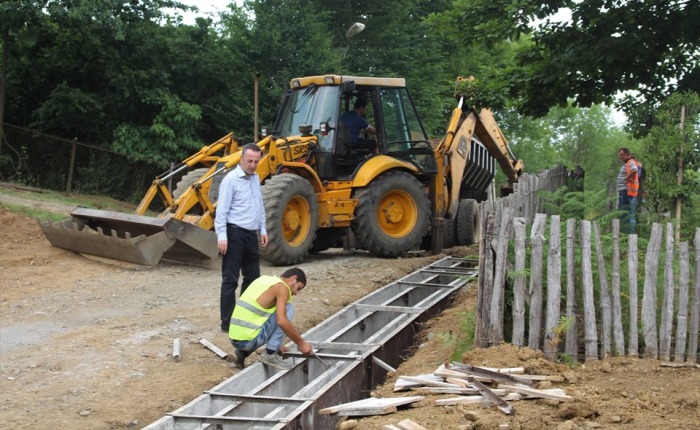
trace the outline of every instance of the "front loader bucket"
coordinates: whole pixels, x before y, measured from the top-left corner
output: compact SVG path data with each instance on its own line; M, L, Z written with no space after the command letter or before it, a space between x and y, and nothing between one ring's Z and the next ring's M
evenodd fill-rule
M53 246L71 251L139 264L156 265L162 259L201 266L210 266L218 253L215 233L192 224L172 218L160 218L83 208L78 207L71 214L71 218L61 222L39 222L44 234Z

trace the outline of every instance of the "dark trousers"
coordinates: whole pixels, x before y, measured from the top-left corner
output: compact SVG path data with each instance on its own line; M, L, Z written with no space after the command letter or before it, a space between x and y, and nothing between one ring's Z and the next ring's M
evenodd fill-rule
M636 215L637 197L628 195L626 190L618 191L618 209L625 211L625 212L621 220L621 232L629 234L635 234L636 228Z
M260 276L260 265L259 240L256 232L239 228L232 225L227 225L227 250L222 259L222 278L220 302L221 326L223 330L228 330L230 320L236 301L235 294L240 272L243 276L241 287L241 295L251 283Z

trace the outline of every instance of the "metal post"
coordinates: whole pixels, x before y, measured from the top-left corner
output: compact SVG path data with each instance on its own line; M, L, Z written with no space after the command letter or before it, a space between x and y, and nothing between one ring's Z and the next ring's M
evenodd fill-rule
M259 121L259 90L260 74L256 73L255 79L254 90L254 136L253 141L258 143Z
M681 137L680 150L678 162L677 183L680 189L683 181L683 162L684 140L684 130L686 111L685 105L681 105L681 116L680 129ZM676 220L675 243L680 244L681 218L681 197L676 197Z
M69 168L66 186L66 193L72 193L72 185L74 169L75 159L77 147L77 138L74 138L71 148L71 153L69 163Z

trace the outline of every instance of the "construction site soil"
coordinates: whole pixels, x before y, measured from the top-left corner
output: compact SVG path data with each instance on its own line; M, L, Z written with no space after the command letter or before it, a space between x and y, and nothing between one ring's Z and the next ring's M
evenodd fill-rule
M2 428L64 429L110 429L141 428L190 401L239 371L197 342L203 337L228 352L232 351L226 335L219 330L218 312L220 260L210 269L163 263L153 268L86 256L50 247L35 220L0 207L0 423ZM380 429L408 418L428 429L582 429L601 428L624 429L700 429L700 368L666 368L657 360L621 356L588 363L573 368L544 360L540 352L503 345L495 348L471 350L461 357L464 363L494 367L524 367L531 373L564 376L565 382L540 382L541 387L561 387L574 399L563 404L549 400L523 400L513 403L517 414L508 417L494 407L458 406L435 406L434 400L452 395L428 395L419 406L390 414L344 421L343 428ZM393 260L374 258L365 253L336 249L311 257L301 266L308 273L308 287L294 300L298 307L296 325L304 332L347 305L378 288L444 256L419 253ZM429 373L450 359L463 322L476 303L476 285L461 290L452 307L430 322L421 333L416 351L373 395L383 397L407 395L392 390L395 377ZM182 359L176 362L171 355L174 338L182 341ZM38 203L0 194L0 201L40 206ZM475 255L474 248L452 248L448 254L456 256ZM262 264L262 274L278 274L282 268ZM41 206L61 212L67 208Z

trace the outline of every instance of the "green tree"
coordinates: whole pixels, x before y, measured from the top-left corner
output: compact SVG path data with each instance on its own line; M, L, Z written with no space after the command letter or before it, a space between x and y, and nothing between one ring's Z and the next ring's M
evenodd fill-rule
M491 44L525 35L528 42L519 47L514 66L480 77L508 90L509 98L522 113L538 116L544 115L553 106L566 106L571 98L577 107L603 103L612 104L614 95L627 90L636 90L642 103L653 104L677 89L695 89L698 85L698 58L700 47L700 2L683 0L632 0L621 2L602 0L575 1L567 0L534 1L530 0L455 0L452 9L442 15L441 22L453 29L469 26L469 32L455 32L455 36L465 44L476 41ZM552 15L567 8L571 10L571 20L558 22L551 19ZM632 103L627 103L626 108L631 109Z
M698 208L700 204L700 156L700 96L695 92L676 93L668 98L654 116L654 123L649 133L642 141L641 160L647 173L644 184L652 208L658 213L668 211L674 217L676 199L681 199L683 219L681 225L684 229L683 234L686 239L692 238L694 227L698 227ZM678 184L678 170L681 157L683 161L683 184ZM682 105L687 111L682 133L680 126Z

